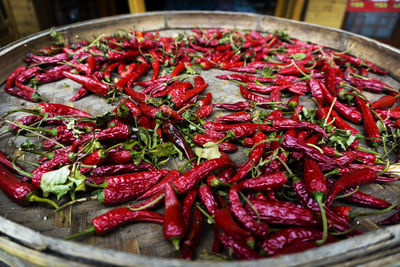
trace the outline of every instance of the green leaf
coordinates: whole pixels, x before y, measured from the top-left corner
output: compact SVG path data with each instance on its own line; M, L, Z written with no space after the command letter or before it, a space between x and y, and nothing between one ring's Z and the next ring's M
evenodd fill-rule
M70 175L70 166L68 165L57 170L51 171L46 173L42 175L40 187L41 188L43 192L43 196L47 198L50 193L53 193L57 195L57 200L58 200L70 190L71 190L74 184L74 183L68 180L68 176Z
M112 112L108 112L103 115L99 115L95 117L95 124L98 126L104 125L110 121L115 118L116 114Z
M290 37L286 31L286 29L281 29L277 30L273 32L281 41L290 42Z
M85 191L86 189L85 183L86 179L86 176L82 174L76 164L75 163L72 175L71 175L67 178L76 185L75 192L78 191Z
M201 158L209 160L212 159L219 158L221 157L221 153L219 152L218 145L215 143L211 142L207 142L207 143L203 145L203 148L197 147L195 147L194 151L197 156L198 156L200 160Z
M174 147L174 146L171 142L167 142L162 144L157 145L154 149L149 150L149 153L154 155L158 157L169 157L173 155L177 154L177 152Z
M145 150L143 150L139 152L137 151L133 151L131 152L134 164L137 165L139 165L142 160L144 160L145 154Z
M117 109L118 114L119 116L124 118L130 115L130 110L127 106L123 105L120 105Z
M262 76L265 77L273 77L274 75L273 76L274 69L272 67L266 66L265 66L262 72Z
M57 33L54 27L52 27L50 31L50 36L57 39L57 43L60 44L64 43L64 38L62 34L58 32Z
M302 60L306 58L306 54L304 53L298 53L296 54L292 54L291 57L296 60L298 61Z

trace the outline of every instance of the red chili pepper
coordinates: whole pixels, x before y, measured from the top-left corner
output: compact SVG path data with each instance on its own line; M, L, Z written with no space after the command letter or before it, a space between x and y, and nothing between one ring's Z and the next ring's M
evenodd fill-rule
M250 101L253 101L258 103L262 103L263 104L258 104L260 107L269 108L269 107L268 103L273 102L270 98L268 98L252 93L246 89L243 85L240 85L240 92L242 96L246 99Z
M80 75L65 71L63 72L65 76L66 77L80 84L87 89L98 95L103 97L107 97L109 89L110 89L109 85L105 84L102 82L97 80L90 77Z
M309 81L309 85L311 90L312 95L320 107L323 107L324 105L324 97L322 89L319 82L318 81L314 79L310 79Z
M139 107L141 111L144 115L149 117L150 118L162 118L162 115L163 113L160 108L159 108L142 103L141 104L140 102Z
M111 210L99 216L95 217L92 221L92 226L86 230L82 232L65 237L64 239L70 239L86 234L95 232L98 235L103 235L110 231L130 222L144 221L145 222L151 222L159 224L163 224L163 218L161 214L155 212L147 211L132 211L127 207L120 207Z
M196 102L196 106L200 108L204 107L205 106L211 105L212 99L212 95L211 93L207 93L205 96L205 97L200 100Z
M359 132L359 131L351 126L338 115L335 111L331 110L330 117L332 117L334 119L333 124L340 129L345 130L349 130L353 135L357 135ZM317 111L317 115L318 119L325 119L328 114L329 110L328 108L319 108ZM328 122L332 121L331 120L331 118L329 118Z
M368 141L370 141L372 145L379 145L377 144L382 142L380 137L381 135L373 116L369 108L365 102L365 101L358 97L357 96L356 101L361 110L363 119L366 136L367 137L373 139Z
M252 118L251 113L249 113L245 111L241 111L237 112L215 118L215 122L218 123L234 123L247 122L251 122Z
M177 108L180 108L186 103L194 97L198 95L204 91L208 86L208 84L204 84L189 90L180 95L179 95L176 97L171 99L171 100Z
M274 255L285 247L295 244L299 242L308 241L313 241L320 240L324 234L320 231L315 229L306 228L302 227L291 227L289 228L283 229L275 233L270 237L266 238L261 245L265 252L269 255ZM334 238L331 235L330 238Z
M200 210L199 209L195 209L193 213L192 222L191 228L188 235L185 239L183 243L182 250L180 254L180 258L187 259L194 259L195 257L195 250L197 247L199 243L201 236L204 220L203 216Z
M6 82L5 89L7 89L13 87L14 83L16 79L20 74L26 70L27 69L23 66L19 66L21 67L17 67L9 76Z
M218 209L215 211L215 215L214 217L215 223L222 231L223 232L231 236L236 239L241 240L246 240L251 237L251 233L248 231L244 229L236 223L228 206L227 208Z
M298 180L291 185L295 193L297 198L300 202L302 206L307 208L315 212L319 212L320 210L318 203L307 193L305 185L302 180ZM339 231L344 232L342 231L347 231L353 227L350 224L342 218L333 213L329 208L325 208L326 214L329 220L329 224L332 224L333 227ZM357 235L363 233L356 229L355 229L348 234Z
M164 135L182 152L193 165L196 165L196 162L194 160L196 157L193 151L190 146L186 141L184 137L177 127L170 121L165 121L167 122L164 122L161 128Z
M113 165L108 165L98 166L92 169L91 171L91 175L97 177L102 176L100 177L111 176L120 174L131 173L137 171L155 171L156 169L154 166L149 163L143 162L141 162L141 163L137 165L132 163L125 163ZM107 162L109 158L109 155L107 155Z
M194 188L186 194L183 200L182 205L182 216L184 224L185 229L188 229L191 219L192 215L192 211L197 197L197 190L198 189Z
M291 85L286 85L280 86L282 85L267 85L269 86L260 85L256 83L251 82L247 84L247 89L249 89L249 90L257 93L266 94L270 93L276 90L280 91L288 88Z
M356 170L350 174L346 174L340 177L335 183L332 187L329 192L329 195L326 204L329 208L330 205L337 195L337 194L345 189L350 187L359 186L371 183L376 181L377 177L376 172L373 170L365 168L365 169Z
M324 129L323 129L319 126L313 123L306 121L298 121L285 118L277 119L277 118L272 121L272 126L277 129L282 130L295 130L293 129L302 130L312 130L322 134L326 138L328 138L328 136Z
M398 212L389 217L377 223L380 226L392 225L399 224L400 222L400 212Z
M266 146L265 145L264 140L266 140L266 136L265 134L261 132L257 132L254 136L254 142L256 145L254 149L250 152L249 158L247 162L241 166L239 168L237 172L229 181L229 183L234 183L239 181L243 179L253 167L256 167L265 151Z
M219 239L223 245L227 250L232 252L233 254L234 255L240 259L244 259L248 260L257 259L261 257L258 253L249 247L243 240L239 240L234 238L233 237L228 235L227 233L221 232L219 236Z
M86 89L86 88L82 86L78 91L69 101L74 102L72 101L76 101L82 98L87 95L90 91Z
M64 116L71 116L75 115L85 117L92 117L91 115L81 110L75 108L60 104L52 103L39 103L38 105L40 108L43 115L47 113L49 117Z
M185 237L185 228L182 216L181 215L181 207L179 201L173 188L168 182L165 186L165 198L164 215L163 232L166 239L172 242L172 244L176 250L179 250L179 243L181 239Z
M323 154L322 154L316 149L312 147L307 145L306 143L295 138L289 135L285 134L283 137L281 145L286 149L290 151L294 151L302 153L315 160L320 163L323 163L335 165L336 163L329 157Z
M111 79L111 74L113 70L121 64L121 62L117 62L113 63L108 66L107 67L104 72L104 78L108 83Z
M224 109L236 111L251 110L249 109L254 108L254 104L252 102L246 101L239 101L241 102L233 103L221 103L213 104L214 107L224 108Z
M69 57L67 53L62 53L52 56L42 56L30 54L27 54L27 57L23 60L30 63L51 64L56 63L63 61L68 61L69 59Z
M392 96L388 95L384 95L386 96L383 96L379 99L371 104L371 109L375 110L376 109L384 109L384 110L392 108L396 102L396 98Z
M269 232L269 228L267 224L256 220L251 217L244 208L241 203L239 197L238 193L239 187L238 185L233 185L229 192L229 199L231 203L231 208L232 212L237 220L248 230L252 233L259 237L263 238L267 237Z
M149 69L149 68L148 64L142 63L138 65L134 72L128 74L124 77L121 79L115 84L117 88L124 88L125 86L125 85L130 88L133 82L134 82L141 77L146 74Z
M10 87L9 88L5 87L5 91L10 94L25 100L36 103L39 102L47 102L48 100L42 97L41 96L40 94L35 91L27 90L18 88Z
M218 207L217 206L217 202L216 202L214 197L209 186L206 184L201 184L198 189L198 195L202 204L206 207L207 210L210 215L214 215Z
M20 205L25 205L30 202L39 202L48 203L58 209L58 205L49 199L38 197L35 186L32 185L24 181L19 179L4 166L0 163L0 187L3 192L14 202Z
M222 169L228 167L233 167L236 165L232 161L226 154L222 153L221 157L219 158L208 160L199 164L178 178L173 183L173 185L176 189L179 194L183 194L189 191L195 187L195 185L201 181L201 179L205 177L215 170Z
M282 172L280 171L278 172L262 174L259 176L241 181L238 185L238 189L243 190L265 191L269 191L280 188L285 184L287 180L286 175Z
M176 178L180 176L180 173L176 170L171 170L163 179L152 187L139 197L137 199L139 200L147 198L152 196L153 195L158 193L164 191L165 184L173 182Z
M202 126L207 129L211 129L215 131L218 131L227 132L231 130L235 135L235 139L239 139L252 135L258 131L267 132L273 132L277 130L273 128L266 124L246 123L233 124L229 124L215 123L210 121L206 121L206 123Z
M140 172L124 174L114 176L110 176L103 178L101 178L105 180L104 186L106 187L98 194L98 201L107 205L120 203L134 199L141 195L155 184L156 184L161 177L167 174L167 171L147 171L143 172Z
M335 101L333 108L342 116L347 119L354 123L360 123L362 118L362 114L361 113L357 111L352 109L346 105L339 102L340 101ZM325 87L325 86L320 83L324 97L329 102L327 103L332 104L334 100L334 98L328 91Z
M140 50L135 50L131 51L109 51L107 55L107 58L112 61L120 61L126 59L133 58L140 54Z
M215 77L220 79L227 80L232 80L239 81L245 83L253 82L257 81L263 83L275 82L276 79L272 78L258 77L253 75L243 74L229 74L225 75L220 75Z
M201 134L198 134L194 136L193 140L196 144L200 146L204 146L205 144L210 142L215 143L219 142L219 140L221 139L210 138L209 136ZM220 142L218 145L219 150L224 152L227 153L232 153L237 151L238 150L237 146L231 143L227 142Z
M267 223L271 223L289 225L294 225L310 227L310 226L314 227L318 225L318 221L314 217L312 211L303 208L299 208L296 204L290 202L272 201L268 201L254 200L250 200L252 205L257 211L259 215L261 220ZM257 216L250 206L246 205L246 209L252 217L253 219L257 219Z
M317 241L317 244L320 245L324 244L326 240L328 232L328 228L326 216L325 211L323 204L324 199L327 195L328 191L327 187L327 183L325 175L323 174L316 161L315 161L307 157L306 156L304 164L304 179L306 190L315 199L318 204L320 209L323 226L323 234L320 240Z
M178 64L174 69L172 72L171 76L174 77L178 76L178 74L184 70L185 70L187 64L190 68L191 64L186 62L181 62L183 63Z

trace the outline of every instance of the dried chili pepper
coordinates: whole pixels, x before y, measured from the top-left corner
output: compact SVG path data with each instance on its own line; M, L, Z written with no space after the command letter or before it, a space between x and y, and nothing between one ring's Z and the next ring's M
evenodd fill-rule
M236 239L226 233L222 232L219 235L219 239L225 248L233 254L240 259L245 259L249 260L253 259L257 259L261 257L258 253L249 247L244 241Z
M357 186L368 184L373 182L376 181L377 177L376 172L373 170L365 168L365 169L356 170L349 174L346 174L340 177L335 183L329 191L329 195L326 204L329 208L330 205L337 195L340 192L347 188Z
M272 223L288 225L293 225L311 227L318 225L318 221L314 217L312 211L299 207L293 203L289 202L275 201L269 201L255 200L251 199L250 202L252 206L256 209L259 215L261 220L267 223ZM250 206L246 205L246 209L252 217L253 219L257 219L258 217Z
M304 164L304 180L307 192L315 199L318 204L320 209L323 226L323 234L320 240L316 242L319 246L325 243L327 236L328 228L326 216L325 211L323 204L324 199L327 195L328 191L326 178L320 169L316 161L315 161L307 157L306 156Z
M381 135L373 116L369 108L365 102L365 101L357 97L356 100L357 103L361 109L364 125L366 136L372 139L368 140L370 141L372 145L376 145L381 142Z
M94 176L113 176L113 175L129 173L137 171L144 171L146 170L151 171L155 171L156 169L152 164L144 162L142 162L137 165L133 163L127 163L112 165L108 165L98 166L92 169L91 171L91 175ZM109 156L108 154L106 159L107 161L109 160ZM124 162L124 160L121 161Z
M164 216L163 231L164 237L168 240L172 242L172 244L176 250L179 250L179 245L180 241L185 235L185 228L182 216L181 215L181 207L179 201L173 188L168 182L165 186L165 197Z
M191 163L195 165L196 163L197 162L193 161L196 157L193 151L190 146L186 141L184 137L177 127L170 121L166 121L162 126L162 131L165 136L183 153L184 153L187 158Z
M267 237L269 232L269 228L266 223L260 222L254 219L250 216L242 205L240 201L238 193L239 187L238 185L233 185L229 192L229 199L231 203L231 209L233 214L238 221L248 230L252 233L259 237L263 238Z
M174 181L173 184L179 194L183 194L189 191L194 188L196 184L200 182L202 178L203 178L212 172L216 170L228 167L234 167L235 165L229 157L226 154L222 153L221 158L211 159L201 163L185 173Z
M286 176L283 172L279 171L280 172L270 173L264 173L259 176L241 181L238 185L238 189L243 190L265 191L268 191L281 188L287 181L287 177Z
M97 80L90 77L80 75L65 71L63 72L65 76L66 77L80 84L87 89L98 95L106 98L110 89L109 85Z
M214 143L218 143L218 147L220 151L222 151L226 153L232 153L237 151L238 150L237 146L231 143L227 142L218 142L221 140L217 139L211 138L209 136L201 134L198 134L194 136L193 140L196 144L200 146L204 146L205 144L210 142Z
M167 173L167 171L147 171L143 172L140 172L124 174L114 176L102 177L105 181L103 185L105 188L98 193L98 198L99 202L107 205L120 203L134 199L141 195L155 184L157 183L159 179Z
M14 202L20 205L25 205L31 202L39 202L46 203L58 209L58 205L49 199L43 198L38 196L36 188L31 184L25 181L19 179L4 166L0 163L0 187L3 192Z
M199 243L203 227L204 221L203 215L199 209L195 209L195 211L193 212L191 228L190 228L188 236L185 239L183 243L182 249L180 254L180 258L187 259L194 259L195 257L195 250L197 247Z
M214 215L217 209L217 203L211 191L210 187L206 184L201 184L198 189L198 194L199 198L204 206L206 207L207 211L210 215Z
M252 151L250 153L249 158L247 162L241 166L239 168L237 172L229 181L230 183L234 183L239 181L243 179L251 169L257 165L265 151L265 144L264 140L266 140L266 136L265 134L261 132L257 132L254 136L254 142L256 145Z
M103 235L110 231L130 222L144 221L145 222L151 222L159 224L163 224L164 220L162 215L158 213L150 211L133 211L126 207L120 207L111 210L99 216L95 217L92 221L92 226L84 231L79 233L73 234L63 238L66 240L74 238L91 233L95 233L98 235Z

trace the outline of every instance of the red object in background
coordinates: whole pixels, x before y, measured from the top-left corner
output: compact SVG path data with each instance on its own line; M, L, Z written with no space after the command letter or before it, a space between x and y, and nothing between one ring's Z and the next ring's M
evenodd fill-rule
M400 1L396 0L377 1L365 0L349 0L348 3L346 10L348 12L395 12L400 13Z

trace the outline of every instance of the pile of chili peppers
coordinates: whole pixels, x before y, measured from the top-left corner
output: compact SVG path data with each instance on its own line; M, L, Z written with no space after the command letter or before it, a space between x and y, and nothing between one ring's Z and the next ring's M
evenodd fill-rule
M26 139L18 144L10 140L23 153L32 153L41 156L29 172L19 165L19 159L9 160L4 154L0 158L0 187L14 201L20 204L36 201L49 203L58 211L77 202L76 195L90 195L105 205L120 205L91 221L93 226L80 233L74 233L66 239L90 233L102 235L128 222L143 221L162 224L164 235L184 259L194 259L206 223L213 224L214 240L211 252L222 257L233 256L239 259L255 259L298 252L362 233L353 221L355 217L370 214L357 214L344 203L376 209L378 214L398 207L394 204L358 190L361 185L395 182L399 176L399 167L388 160L397 151L400 135L400 107L397 103L398 91L378 78L388 73L369 61L325 47L291 38L282 31L264 35L255 31L242 31L226 29L192 29L192 34L180 34L177 38L160 36L158 32L120 31L111 36L100 36L91 42L81 41L70 44L61 42L26 56L25 64L11 73L5 85L5 92L32 102L38 102L36 109L10 110L3 117L17 137ZM92 93L118 104L112 112L96 116L66 105L44 102L38 91L39 85L65 79L76 81L82 86L69 101L76 101ZM227 73L216 78L236 82L243 100L235 103L213 103L212 90L199 71L217 67ZM179 170L165 169L172 156L187 161ZM247 156L241 165L236 165L227 154L237 152ZM312 98L317 106L313 109L304 108L300 100L306 96ZM399 212L378 224L384 225L400 223ZM371 104L365 92L383 95ZM8 116L18 112L26 112L25 116L13 121ZM17 178L16 174L24 175L24 180Z

